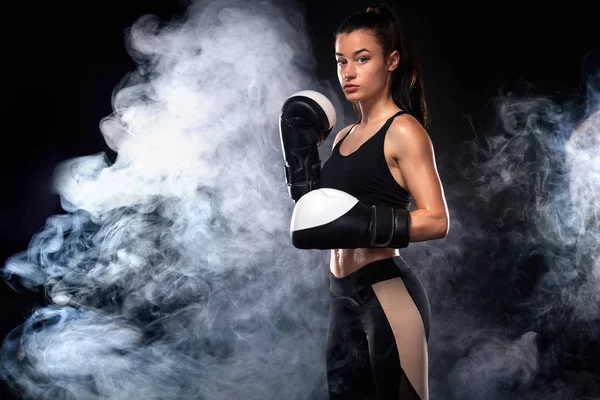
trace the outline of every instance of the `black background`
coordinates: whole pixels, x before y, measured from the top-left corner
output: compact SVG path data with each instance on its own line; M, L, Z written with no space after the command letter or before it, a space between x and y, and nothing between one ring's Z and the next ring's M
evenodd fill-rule
M50 180L54 167L65 159L104 151L111 154L98 129L99 120L111 112L111 92L123 75L136 67L124 48L123 31L141 15L152 13L165 18L182 12L184 4L180 2L152 0L102 1L93 0L84 2L7 3L2 31L5 74L2 82L4 155L2 159L2 212L0 216L1 238L0 257L3 263L10 255L26 249L30 239L50 215L62 213L58 197L51 191ZM535 92L565 98L585 99L583 70L597 64L600 39L597 16L582 4L569 3L567 7L521 8L517 5L499 2L473 7L463 7L420 2L400 7L423 63L426 89L432 116L431 136L440 154L468 138L473 127L489 124L489 99L503 88L522 90L529 83ZM306 1L307 21L317 60L319 78L337 84L332 32L345 15L365 9L368 2L348 1ZM0 282L2 321L0 332L2 337L26 319L36 305L44 302L41 294L17 292ZM0 398L10 398L4 391Z

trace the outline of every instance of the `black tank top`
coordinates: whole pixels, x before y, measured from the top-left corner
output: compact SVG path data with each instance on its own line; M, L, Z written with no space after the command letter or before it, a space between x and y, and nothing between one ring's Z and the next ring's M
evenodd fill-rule
M321 188L334 188L345 192L368 204L381 205L407 209L413 197L396 182L389 169L384 154L384 142L386 133L394 118L405 113L405 111L400 111L387 120L382 128L352 153L347 156L340 155L339 146L353 129L354 125L348 132L335 146L329 159L324 163L321 173Z

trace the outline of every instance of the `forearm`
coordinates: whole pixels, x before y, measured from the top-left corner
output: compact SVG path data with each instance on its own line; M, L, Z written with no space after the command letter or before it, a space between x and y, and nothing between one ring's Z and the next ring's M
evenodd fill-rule
M438 239L445 237L448 231L448 219L446 213L435 213L425 209L419 209L411 212L410 238L410 242L417 242Z

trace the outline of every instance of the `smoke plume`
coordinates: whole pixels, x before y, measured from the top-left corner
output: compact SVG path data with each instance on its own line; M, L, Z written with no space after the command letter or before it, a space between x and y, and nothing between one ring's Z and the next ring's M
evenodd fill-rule
M64 161L56 171L54 184L66 214L51 216L26 251L9 259L4 269L5 277L18 277L27 288L43 287L52 303L35 311L28 321L8 336L2 349L4 378L30 398L175 399L313 399L324 391L325 375L323 358L327 311L326 252L299 251L290 245L289 224L293 204L286 190L278 125L280 108L287 97L300 90L314 89L335 100L328 87L317 83L313 73L316 65L305 29L303 10L293 2L228 1L192 3L184 16L165 22L152 15L143 15L127 30L126 45L138 68L123 78L113 92L113 113L99 122L107 144L119 154L113 164L103 152Z
M430 340L431 396L449 399L533 399L560 400L600 396L600 381L592 374L599 364L584 359L599 346L600 279L600 111L596 108L583 109L577 96L562 101L551 96L537 95L530 86L525 93L503 93L491 101L495 107L496 123L484 133L475 132L475 137L453 154L443 154L439 163L451 216L450 234L443 241L419 243L407 250L405 258L415 267L426 284L432 305L432 336ZM597 89L588 91L587 105L598 104L600 93ZM591 74L589 90L597 77Z

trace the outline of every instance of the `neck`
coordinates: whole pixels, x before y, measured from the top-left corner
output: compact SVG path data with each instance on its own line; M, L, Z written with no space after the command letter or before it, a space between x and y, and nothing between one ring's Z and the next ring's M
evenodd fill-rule
M398 110L398 106L394 102L392 98L391 93L387 92L379 96L359 101L359 106L361 113L361 123L368 123L372 121L376 121L387 118L394 112Z

